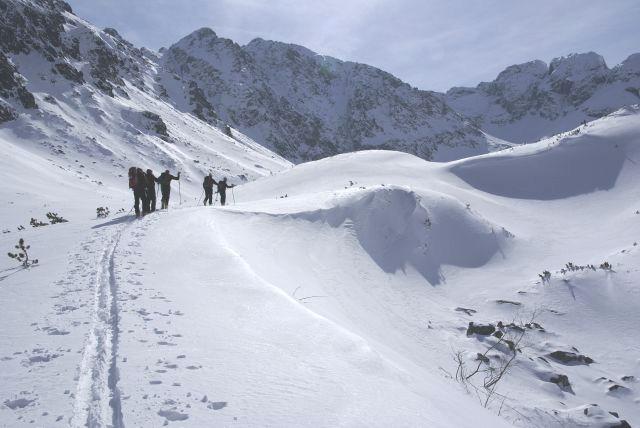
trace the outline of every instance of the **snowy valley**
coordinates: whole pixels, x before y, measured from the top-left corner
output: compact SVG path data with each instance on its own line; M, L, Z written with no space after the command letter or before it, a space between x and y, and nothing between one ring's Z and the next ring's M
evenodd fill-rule
M32 264L25 268L14 258L0 257L0 426L145 427L165 426L312 427L627 427L640 425L640 245L640 106L631 88L640 88L637 55L611 70L592 53L505 71L494 83L440 93L418 90L375 68L317 55L303 47L259 40L242 47L201 29L159 53L133 46L112 29L100 30L75 15L63 1L0 0L0 40L1 248L8 253L23 238ZM126 171L131 166L183 173L172 185L170 208L135 219ZM202 178L209 172L234 184L226 206L202 206ZM545 92L543 105L530 97Z

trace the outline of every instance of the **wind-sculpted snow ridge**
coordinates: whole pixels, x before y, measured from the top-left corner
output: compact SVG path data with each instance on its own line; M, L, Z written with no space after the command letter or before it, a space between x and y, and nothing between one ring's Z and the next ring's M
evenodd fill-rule
M348 224L355 234L361 246L384 272L393 274L410 266L424 276L430 284L437 285L442 281L441 266L449 265L465 268L477 268L488 262L496 253L510 234L505 229L492 225L454 198L445 194L422 191L420 195L406 187L382 185L370 188L349 190L337 195L331 207L285 214L289 218L326 223L335 228Z
M629 116L639 117L640 108L635 105L620 110L603 119L531 145L459 162L452 167L451 171L475 188L490 193L511 198L548 200L565 198L612 189L626 164L634 159L639 151L637 147L637 136L640 129L637 125L629 127L619 127L618 123L627 122Z

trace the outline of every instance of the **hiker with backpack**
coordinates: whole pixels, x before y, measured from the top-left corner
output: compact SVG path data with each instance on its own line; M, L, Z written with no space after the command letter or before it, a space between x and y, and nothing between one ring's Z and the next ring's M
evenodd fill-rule
M204 204L206 207L207 203L208 202L210 206L211 204L212 206L213 191L213 186L215 182L213 178L211 173L209 173L204 179L203 184L204 194L205 192Z
M141 168L131 167L129 170L129 188L133 190L134 198L134 208L136 217L140 216L140 206L142 203L143 215L147 213L147 193L146 178L144 173Z
M161 209L168 209L171 187L171 180L180 180L180 171L177 176L174 176L167 170L161 174L158 178L158 183L160 183L161 195L162 193L161 202Z
M155 184L159 182L158 178L155 177L151 169L147 169L146 174L146 179L147 201L147 212L154 212L156 209L156 193Z
M235 187L235 185L229 184L227 184L227 179L225 176L223 179L217 182L212 178L213 182L217 187L217 191L220 195L220 197L221 205L224 206L226 201L226 189Z

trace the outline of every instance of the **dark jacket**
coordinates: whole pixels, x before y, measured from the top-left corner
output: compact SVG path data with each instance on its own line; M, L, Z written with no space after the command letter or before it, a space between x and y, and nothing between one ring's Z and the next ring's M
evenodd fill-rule
M218 193L223 194L225 194L227 188L232 188L236 186L228 184L226 180L222 180L217 182L214 179L213 182L216 186L217 184L217 189Z
M161 184L161 188L163 192L170 189L170 184L172 180L179 180L180 176L179 172L177 177L172 175L165 172L164 172L158 177L157 182Z
M157 178L151 173L147 172L146 175L146 183L148 191L150 191L155 194L155 183L159 182L158 178Z
M203 182L203 188L206 190L212 190L215 180L210 176L206 175Z
M137 169L136 172L136 180L134 189L135 191L144 192L147 190L146 179L145 172L141 169Z

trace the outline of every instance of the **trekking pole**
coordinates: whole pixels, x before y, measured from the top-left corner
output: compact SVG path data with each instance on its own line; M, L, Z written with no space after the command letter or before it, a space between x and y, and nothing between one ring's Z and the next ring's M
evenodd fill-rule
M204 188L203 191L202 191L200 196L198 200L199 201L202 197L204 194Z
M234 205L236 204L234 192L234 188L232 186L231 191L232 189L232 194Z
M180 180L178 180L179 182L179 191L180 205L182 204L181 195L181 185Z

